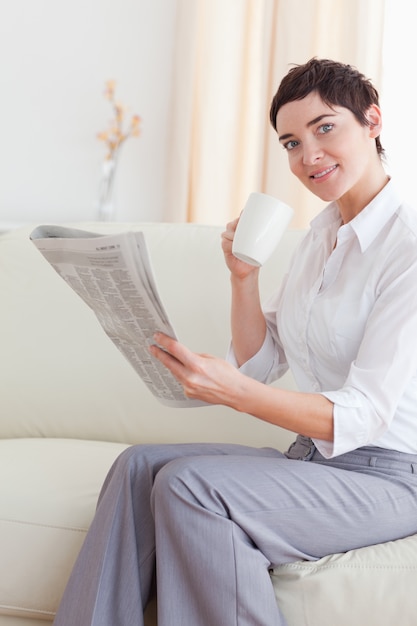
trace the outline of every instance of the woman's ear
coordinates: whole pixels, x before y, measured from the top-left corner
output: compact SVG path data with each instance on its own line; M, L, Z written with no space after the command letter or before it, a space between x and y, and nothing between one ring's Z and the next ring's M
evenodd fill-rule
M379 136L381 132L382 128L382 114L380 108L376 104L372 104L366 113L366 118L367 118L370 130L370 137L375 138Z

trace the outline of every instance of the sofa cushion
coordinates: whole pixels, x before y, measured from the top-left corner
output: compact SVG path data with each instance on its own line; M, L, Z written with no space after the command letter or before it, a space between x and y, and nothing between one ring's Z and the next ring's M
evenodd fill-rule
M93 441L50 439L12 439L0 441L0 474L2 478L0 488L0 614L52 619L70 572L94 513L98 495L106 474L115 459L128 445Z
M414 626L417 622L417 613L414 590L417 586L417 535L403 539L350 551L346 553L327 556L315 562L298 562L277 567L271 572L277 600L290 626L310 626L314 623L323 626L338 626L365 625L392 626L397 623L403 626Z

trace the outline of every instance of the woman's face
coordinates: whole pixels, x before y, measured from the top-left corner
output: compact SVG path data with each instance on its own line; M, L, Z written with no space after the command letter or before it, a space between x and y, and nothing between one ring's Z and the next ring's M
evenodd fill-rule
M287 151L290 169L304 185L316 195L327 202L340 200L347 194L356 190L360 192L362 186L366 186L381 166L380 160L376 150L375 137L380 134L381 120L379 108L374 104L366 114L372 126L362 126L349 109L339 106L331 107L323 102L317 92L312 92L303 99L287 103L280 108L277 115L277 129L280 142Z

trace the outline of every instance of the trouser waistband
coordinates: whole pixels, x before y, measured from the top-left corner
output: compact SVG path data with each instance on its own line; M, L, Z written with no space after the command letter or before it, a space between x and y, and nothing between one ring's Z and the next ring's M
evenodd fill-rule
M293 443L285 454L287 458L324 464L328 464L334 466L357 466L395 470L415 474L417 475L417 455L373 446L362 447L338 456L328 459L323 456L316 447L314 443L310 438L299 435L294 443Z

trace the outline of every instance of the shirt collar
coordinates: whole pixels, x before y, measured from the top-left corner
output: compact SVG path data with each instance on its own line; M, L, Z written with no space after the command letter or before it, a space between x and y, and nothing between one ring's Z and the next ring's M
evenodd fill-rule
M313 230L325 228L329 228L333 225L338 224L341 229L353 232L356 236L359 242L362 252L364 252L371 244L398 209L401 204L401 199L395 188L394 183L390 180L370 203L353 219L347 225L342 225L341 217L339 211L335 202L331 203L317 216L312 220L311 225Z

